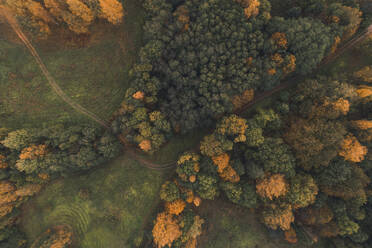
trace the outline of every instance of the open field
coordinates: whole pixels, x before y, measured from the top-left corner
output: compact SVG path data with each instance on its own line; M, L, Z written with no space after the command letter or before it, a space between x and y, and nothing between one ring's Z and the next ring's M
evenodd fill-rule
M46 187L44 191L25 205L23 209L22 228L30 241L33 241L50 227L61 224L68 224L73 228L77 247L86 248L98 248L137 247L141 244L144 226L158 202L158 191L165 177L162 173L141 167L136 161L130 160L125 154L105 166L83 175L77 175L54 182Z
M47 68L64 92L75 101L104 120L108 120L121 103L126 89L129 84L128 72L135 60L138 50L141 45L141 27L143 23L143 13L139 3L135 1L127 1L127 15L122 25L109 34L105 34L102 30L92 30L100 37L93 36L94 42L85 48L59 47L53 44L52 40L34 44ZM43 122L47 124L58 122L80 123L90 121L65 103L54 93L47 83L37 64L22 44L12 43L3 39L0 43L0 121L3 127L13 128L42 126ZM104 25L98 25L95 29L104 28Z

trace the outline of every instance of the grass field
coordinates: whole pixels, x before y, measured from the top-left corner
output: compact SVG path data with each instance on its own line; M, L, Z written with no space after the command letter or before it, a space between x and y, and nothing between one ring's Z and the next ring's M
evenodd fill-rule
M361 49L355 48L354 48L344 54L338 58L332 63L321 70L321 73L327 75L336 76L342 74L352 74L357 71L358 71L363 68L363 67L372 65L372 51L366 51Z
M106 33L97 29L106 27L98 25L91 33L100 33L94 36L94 42L86 48L74 48L70 47L62 48L58 45L53 46L52 41L35 44L37 49L47 68L60 86L72 99L100 117L101 119L108 120L116 109L117 110L123 98L125 91L129 84L128 72L135 59L141 44L142 34L141 27L143 23L144 14L140 2L133 0L126 3L127 15L124 20L124 24L119 27L115 28L115 32ZM89 120L85 117L78 113L65 103L52 91L43 75L34 60L22 44L14 43L1 39L0 44L0 122L3 127L11 128L30 127L37 127L44 123L58 122L81 123Z
M131 160L124 154L119 158L105 166L83 175L78 175L57 181L47 186L43 192L25 205L23 209L23 216L21 226L30 241L36 240L38 236L54 225L67 224L73 228L76 243L75 247L88 248L106 248L129 247L138 247L141 243L143 236L143 229L158 202L158 191L165 177L162 173L141 167L136 161Z

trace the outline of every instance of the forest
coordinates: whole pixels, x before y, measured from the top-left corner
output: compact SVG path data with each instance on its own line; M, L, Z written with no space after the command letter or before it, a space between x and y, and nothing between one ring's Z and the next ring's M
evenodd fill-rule
M15 88L12 97L0 92L0 248L135 247L181 248L212 247L261 247L368 248L372 245L372 3L367 0L53 0L0 0L0 29L4 37L0 37L0 88L5 92L11 92L9 85ZM21 99L27 97L44 102L37 108ZM221 209L225 209L221 216L215 216ZM41 118L32 117L36 112Z

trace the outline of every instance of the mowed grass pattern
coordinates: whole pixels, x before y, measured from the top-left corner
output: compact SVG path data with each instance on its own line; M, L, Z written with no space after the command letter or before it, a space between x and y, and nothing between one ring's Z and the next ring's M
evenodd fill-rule
M65 48L59 44L54 45L53 41L39 43L33 42L36 48L50 73L65 93L78 103L102 119L107 121L118 108L130 83L128 72L135 61L142 43L142 27L144 20L144 12L139 1L125 1L126 15L121 26L109 29L106 33L101 30L108 26L100 24L92 28L93 40L89 46L82 48ZM52 123L65 122L73 124L92 121L73 109L55 94L48 84L45 77L33 58L22 44L11 43L1 38L0 43L0 126L12 129L27 127L39 127L43 124L47 125Z
M105 166L83 175L78 175L59 180L47 186L45 190L25 205L23 209L23 216L21 226L30 241L34 241L49 228L56 225L66 224L72 227L74 233L75 247L88 248L95 248L140 247L143 238L145 225L149 222L152 214L159 201L159 191L165 175L160 172L144 168L124 154L119 158Z

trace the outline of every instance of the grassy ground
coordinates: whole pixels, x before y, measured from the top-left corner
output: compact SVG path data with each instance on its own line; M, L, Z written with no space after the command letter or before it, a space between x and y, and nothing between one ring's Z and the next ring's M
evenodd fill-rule
M87 248L97 248L138 247L142 240L143 234L143 228L158 201L158 191L164 179L165 175L159 172L143 168L135 161L129 159L124 155L106 166L83 175L79 175L60 180L48 185L44 191L25 205L23 209L23 216L21 226L31 243L51 226L62 224L67 224L72 226L76 240L76 247Z
M363 67L372 65L372 51L368 51L361 49L355 48L350 50L338 58L332 63L325 67L321 72L323 74L332 76L336 76L340 74L352 74L357 71L358 71L363 68Z
M214 201L204 201L198 210L200 215L207 221L204 227L204 231L198 241L198 247L207 248L311 248L323 248L328 247L321 243L311 244L309 239L300 235L303 233L298 233L299 241L301 236L302 242L295 244L290 244L284 240L283 233L271 231L259 222L257 215L245 208L241 208L235 205L219 199Z
M141 44L142 34L141 30L144 14L139 1L127 1L126 7L127 13L123 25L115 29L116 32L106 32L96 29L104 29L106 25L98 25L92 29L92 42L88 47L82 48L61 47L53 36L50 40L35 44L39 53L49 71L63 90L74 100L92 112L98 115L101 119L108 120L114 111L118 109L129 83L128 72L135 59ZM3 127L11 128L30 127L39 127L42 123L61 122L80 123L88 120L62 101L50 88L35 61L24 47L20 44L2 39L0 43L0 122Z

